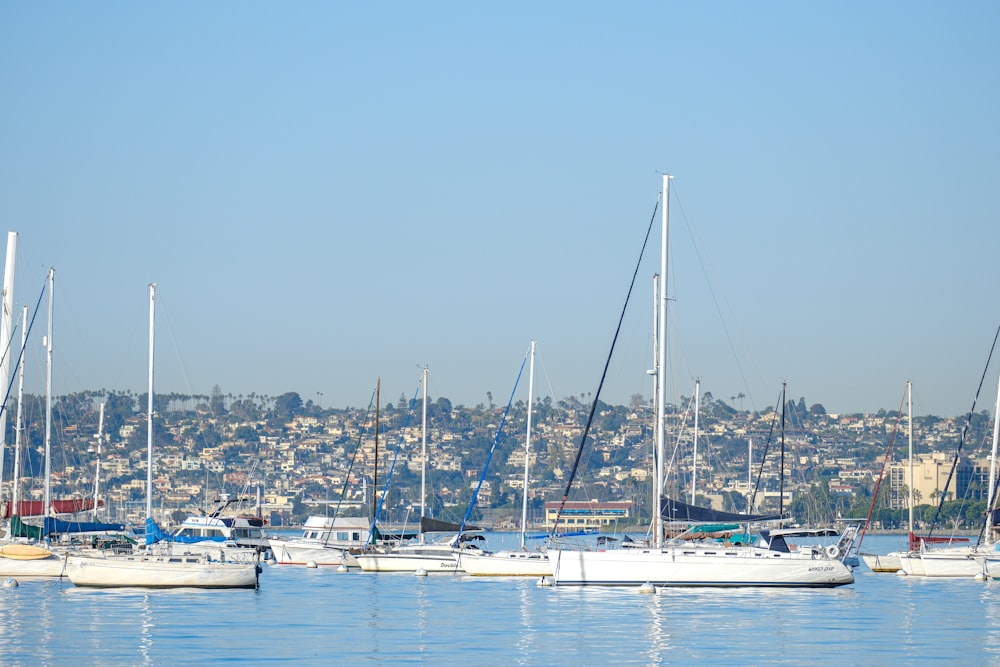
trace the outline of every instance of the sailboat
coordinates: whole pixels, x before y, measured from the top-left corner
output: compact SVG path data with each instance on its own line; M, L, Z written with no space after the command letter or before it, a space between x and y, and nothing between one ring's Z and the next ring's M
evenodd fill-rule
M898 572L902 569L901 558L928 545L935 544L941 545L962 542L968 542L968 538L962 538L919 536L914 533L914 476L912 402L912 383L908 380L906 392L908 408L908 456L909 474L908 519L908 549L893 551L885 554L859 553L866 564L873 572L884 573L893 573ZM873 498L868 520L870 520L876 498ZM859 548L864 536L862 532ZM888 456L889 448L885 454ZM878 488L876 485L876 497Z
M815 535L817 531L763 530L754 545L665 541L662 514L658 510L654 514L654 543L647 547L600 550L555 549L548 552L553 570L552 583L557 586L692 586L833 587L854 583L853 572L842 561L853 541L854 534L846 530L836 545L791 548L788 538ZM663 497L663 440L665 421L665 344L667 291L664 287L660 294L661 304L659 308L656 402L656 431L657 451L655 477L657 505ZM661 196L662 210L660 276L667 277L668 202L669 176L663 175Z
M0 576L29 577L60 577L63 572L63 560L46 546L36 543L32 544L14 541L4 544L0 552ZM10 506L14 514L10 517L9 532L12 537L19 536L23 533L30 533L26 537L37 541L43 537L43 529L23 524L17 510L23 509L16 500L18 494L16 477L13 491L14 501ZM47 380L46 387L47 405L51 405L52 289L54 282L54 270L50 268L46 279L49 296L49 314L48 333L46 338L47 358ZM21 400L19 396L15 442L15 476L19 465L17 455L20 451L21 415ZM22 325L21 357L26 346L27 334L27 327ZM48 492L47 482L45 503L38 507L38 515L47 514ZM19 391L23 393L23 364L19 364ZM49 420L52 413L47 410L46 447L48 449ZM8 266L12 258L8 257Z
M73 584L82 587L131 587L164 588L188 587L205 588L258 588L260 567L257 561L235 561L204 554L194 554L183 552L179 545L167 543L154 544L154 536L158 529L152 515L154 376L154 340L155 284L149 284L149 348L147 434L146 547L144 551L130 554L68 554L65 563L65 573Z
M282 565L351 566L358 566L352 552L359 552L371 542L371 524L366 517L353 517L314 515L308 517L302 528L302 535L297 537L270 536L269 545L275 562ZM374 394L375 422L375 476L377 479L379 405L380 397L380 378L378 378ZM348 482L345 478L345 485L341 495L342 500ZM363 444L359 438L358 449Z
M527 509L528 499L531 438L535 341L531 341L530 350L527 420L525 447L525 457L523 485L522 512L520 530L520 548L503 550L493 552L464 549L459 551L459 560L461 567L467 574L475 576L548 576L553 573L546 551L528 550L526 546Z
M998 491L996 481L996 461L1000 431L1000 381L998 381L998 392L994 420L988 489L988 500L983 529L987 541L976 544L934 547L922 541L907 552L900 554L900 574L908 576L931 577L957 577L988 578L1000 575L1000 544L996 540L999 517L993 509Z
M912 438L913 434L912 411L912 383L907 380L907 401L908 409L907 413L908 431L908 461L910 476L908 503L909 548L905 551L894 551L884 554L860 553L861 558L872 571L888 573L898 572L901 568L900 558L909 551L914 549L913 516L914 506L913 471L913 443ZM872 502L873 508L876 499L874 497Z
M423 401L422 424L421 516L420 521L420 533L416 541L400 543L384 551L377 548L371 548L353 557L362 571L377 572L448 572L453 573L461 571L458 559L453 549L457 542L459 526L427 517L426 509L427 418L427 386L428 370L425 366L422 373ZM428 536L432 536L432 541L428 541Z

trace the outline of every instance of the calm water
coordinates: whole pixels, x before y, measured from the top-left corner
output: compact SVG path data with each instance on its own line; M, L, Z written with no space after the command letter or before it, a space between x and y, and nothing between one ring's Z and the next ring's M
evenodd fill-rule
M832 590L664 589L651 596L628 589L577 589L537 587L535 579L491 579L452 575L372 574L265 565L258 591L108 591L77 589L67 582L22 580L17 589L0 589L0 661L5 665L190 665L261 664L280 659L283 665L367 664L488 665L666 665L698 663L708 665L882 665L951 664L1000 665L1000 582L909 579L857 569L855 585ZM865 550L885 552L900 546L899 537L867 536Z

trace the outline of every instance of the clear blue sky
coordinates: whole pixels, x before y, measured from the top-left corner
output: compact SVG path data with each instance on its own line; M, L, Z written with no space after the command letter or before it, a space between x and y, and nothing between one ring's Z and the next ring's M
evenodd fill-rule
M423 364L431 368L430 394L460 404L505 403L530 339L537 339L536 394L560 397L594 393L664 171L673 174L670 291L671 398L692 395L695 376L718 399L745 393L744 408L773 406L785 380L790 394L838 413L896 409L911 378L918 412L956 416L970 408L999 322L1000 4L993 2L657 2L367 3L325 2L5 3L0 10L0 215L6 228L20 232L15 302L35 306L48 266L56 267L53 390L145 389L147 283L158 283L157 392L280 394L290 390L330 407L366 406L378 375L388 399L414 394ZM656 240L644 264L603 398L624 404L634 392L649 395L651 276L658 262ZM29 353L29 391L44 391L40 334ZM993 410L998 363L976 408Z

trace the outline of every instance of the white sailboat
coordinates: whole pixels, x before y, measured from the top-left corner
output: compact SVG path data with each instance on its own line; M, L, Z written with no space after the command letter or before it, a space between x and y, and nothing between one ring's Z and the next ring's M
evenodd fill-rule
M316 515L307 518L301 536L285 538L270 536L269 543L273 556L277 564L286 565L303 565L314 563L318 566L358 566L351 551L358 552L370 542L370 523L366 517L331 517Z
M373 542L371 534L372 526L367 517L335 516L317 515L309 516L302 528L302 533L299 537L276 535L269 536L269 543L274 563L282 565L305 565L358 567L354 555ZM374 394L375 421L374 426L375 458L375 479L377 474L379 427L379 407L381 382L378 378ZM347 481L341 495L343 500ZM367 483L363 477L363 484Z
M908 498L908 549L893 551L886 554L878 554L864 553L860 554L865 563L874 572L891 573L901 571L901 559L914 549L919 548L918 541L913 531L914 495L913 481L914 477L913 454L912 388L912 383L907 380L908 430L908 459L910 484Z
M994 418L994 424L988 490L988 499L984 530L987 539L984 543L952 546L934 547L922 542L914 550L900 554L900 573L907 576L930 577L952 577L991 578L1000 576L1000 546L995 537L996 526L993 506L997 490L996 483L996 459L1000 434L1000 382L998 382L998 392Z
M48 548L38 544L31 544L15 541L9 541L0 548L0 576L23 577L60 577L63 573L64 563L61 557ZM18 508L18 487L17 474L19 464L23 387L23 364L18 368L19 382L18 408L15 427L15 478L13 486L11 508ZM49 294L49 314L48 333L45 342L47 353L47 379L46 388L47 404L50 404L51 388L52 332L52 290L54 286L54 270L50 268L47 279L47 287ZM27 343L27 327L22 324L21 358ZM26 306L23 312L27 312Z
M126 555L104 554L70 554L66 557L65 572L74 585L85 587L136 587L159 588L189 587L204 588L257 588L260 566L256 561L235 561L204 554L182 553L178 545L166 543L152 544L152 533L156 528L152 515L153 427L154 392L153 394L155 284L149 284L149 301L150 305L147 436L147 493L146 516L147 543L145 551Z
M423 397L422 428L421 516L421 531L416 542L399 544L384 551L372 549L353 556L362 571L377 572L448 572L453 573L461 571L458 559L453 550L457 536L454 532L424 531L428 523L426 515L427 415L427 385L428 369L424 367L422 375ZM436 533L436 539L428 542L427 535L431 533Z
M663 497L663 452L665 389L666 277L669 176L664 174L662 184L662 217L660 274L665 281L659 295L656 406L657 469L655 473L656 507L654 514L654 544L648 547L605 550L551 550L549 555L553 570L552 583L558 586L583 586L592 585L615 586L749 586L772 587L834 587L854 583L853 572L841 561L853 541L854 533L849 528L835 546L790 548L788 537L816 535L816 531L763 531L754 546L665 541L662 516L658 505Z
M548 576L552 574L552 569L546 552L526 549L527 511L531 442L533 387L535 341L531 341L530 353L527 420L521 525L520 534L520 548L503 550L493 552L464 549L459 551L459 562L462 569L468 574L475 576Z

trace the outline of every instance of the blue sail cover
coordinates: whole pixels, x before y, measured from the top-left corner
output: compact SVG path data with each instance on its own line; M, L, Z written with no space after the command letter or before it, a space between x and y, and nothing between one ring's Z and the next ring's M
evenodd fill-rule
M661 497L661 516L668 521L705 522L725 523L734 522L754 522L789 518L787 514L759 514L753 515L722 511L690 504L672 498Z
M161 530L156 522L151 518L147 517L145 524L145 544L148 545L154 544L162 540L168 540L170 536Z
M157 543L162 541L186 544L190 544L204 542L213 542L222 543L226 542L226 538L221 536L212 536L208 537L194 536L182 536L172 535L163 531L153 519L147 517L145 527L145 543L148 545Z
M43 532L46 537L56 534L96 532L124 532L126 529L124 524L93 522L71 521L67 521L51 517L45 517L43 523Z

